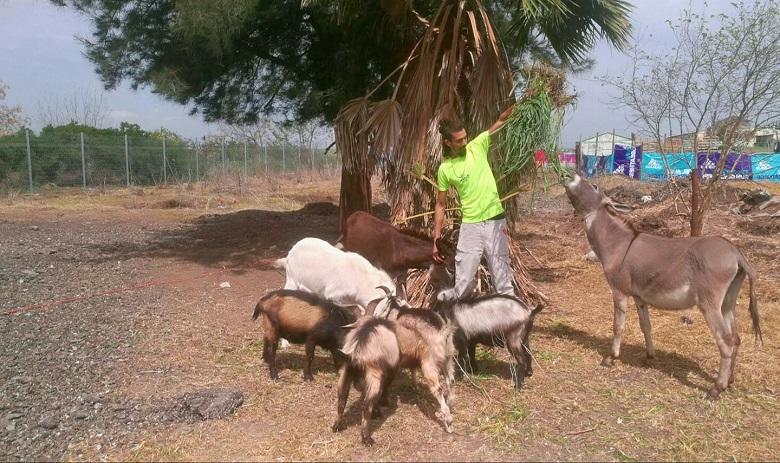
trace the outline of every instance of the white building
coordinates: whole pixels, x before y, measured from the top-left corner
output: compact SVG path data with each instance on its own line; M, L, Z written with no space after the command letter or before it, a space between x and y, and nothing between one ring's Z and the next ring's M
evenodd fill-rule
M583 155L589 155L608 156L613 153L614 145L630 146L632 142L631 138L615 134L611 132L599 133L595 136L582 140L580 144L580 153Z

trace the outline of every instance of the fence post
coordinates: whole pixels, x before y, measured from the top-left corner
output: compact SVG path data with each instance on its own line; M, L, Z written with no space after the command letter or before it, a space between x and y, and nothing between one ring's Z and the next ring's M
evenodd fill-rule
M126 182L128 188L130 185L130 181L129 160L128 135L127 134L124 135L125 151L125 156L126 178Z
M28 178L29 184L30 194L33 194L33 181L32 172L31 151L29 133L29 129L26 129L25 133L26 137L26 148L27 152L28 170Z
M163 157L163 184L167 186L167 163L166 142L166 138L164 135L162 139Z
M83 188L86 189L86 167L85 160L84 137L84 133L80 131L80 148L81 152L82 170L83 184Z
M224 137L221 141L221 151L222 161L223 173L224 173L226 169L225 152L225 144Z
M195 153L196 173L196 181L200 183L199 168L199 151L197 143L195 146Z

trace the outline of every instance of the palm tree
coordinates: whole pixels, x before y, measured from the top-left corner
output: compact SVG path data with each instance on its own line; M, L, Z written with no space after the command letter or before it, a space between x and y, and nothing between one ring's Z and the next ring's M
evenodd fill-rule
M521 78L513 74L511 66L535 59L571 68L588 64L587 53L601 37L620 49L625 46L630 33L630 4L622 0L440 0L429 20L413 9L411 0L382 1L389 16L418 22L422 30L421 36L407 58L381 85L393 85L393 94L388 100L372 101L370 94L353 100L342 107L335 124L336 143L344 165L340 206L342 223L355 210L370 210L370 176L376 163L382 160L383 179L391 200L392 218L395 223L405 222L417 229L429 228L431 216L424 214L433 209L435 193L434 177L441 159L442 145L437 129L440 118L453 117L462 121L470 134L485 130L515 99L513 87ZM356 0L340 0L335 3L347 28L345 16ZM518 186L519 179L510 178L500 184L504 194ZM530 296L540 299L531 286ZM495 24L500 24L502 33L498 32ZM494 152L491 159L501 158Z

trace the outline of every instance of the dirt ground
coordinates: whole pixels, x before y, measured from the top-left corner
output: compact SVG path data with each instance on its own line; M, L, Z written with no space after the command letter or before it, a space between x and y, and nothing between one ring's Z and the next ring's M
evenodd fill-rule
M0 208L0 460L245 461L268 460L431 461L633 461L662 460L775 461L780 459L780 439L775 432L778 400L780 220L755 210L741 216L731 212L743 190L764 187L780 195L776 185L729 184L718 195L704 233L724 235L740 247L755 268L764 344L752 340L745 289L736 312L743 338L734 386L713 403L702 399L714 380L718 361L716 346L699 312L692 312L693 326L680 323L681 312L651 311L657 358L648 362L635 311L629 310L621 360L613 369L598 366L611 343L612 302L600 264L581 259L589 249L582 222L559 187L537 197L534 212L518 222L514 235L527 249L523 258L534 284L550 298L531 337L535 373L520 392L513 392L506 352L499 349L479 349L479 373L456 382L455 433L447 435L436 416L437 405L421 380L402 373L394 383L390 408L374 424L376 445L367 449L360 444L357 392L351 393L346 431L335 435L329 430L335 416L337 374L327 354L317 350L314 383L302 382L303 349L295 345L279 354L280 381L271 381L261 357L261 329L250 319L256 301L267 291L282 287L285 278L270 265L302 237L313 236L336 242L338 179L312 175L304 179L264 178L247 182L91 191L46 190L35 196L8 194ZM611 177L595 180L611 196L636 207L631 219L643 231L673 236L686 235L685 206L671 186ZM185 395L210 388L239 389L244 402L231 416L205 421L186 406ZM383 202L383 193L376 189L375 203ZM526 211L528 198L520 198L521 208Z

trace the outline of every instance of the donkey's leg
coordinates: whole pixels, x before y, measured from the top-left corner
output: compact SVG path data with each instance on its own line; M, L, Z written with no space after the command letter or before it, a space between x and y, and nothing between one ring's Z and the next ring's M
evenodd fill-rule
M736 305L739 292L745 277L745 273L740 268L727 289L721 308L721 313L726 324L733 339L733 349L731 361L730 372L728 384L730 385L734 382L734 378L738 348L741 342L738 332L735 316Z
M620 355L620 349L625 323L626 312L628 301L628 296L613 290L614 317L613 324L613 341L611 353L603 358L602 362L602 366L612 366L614 360L618 359Z
M636 303L640 326L645 338L647 358L651 359L655 357L655 352L651 334L651 322L649 317L648 304L638 297L634 297L635 304Z
M721 356L718 377L714 386L707 394L708 399L713 400L717 398L720 393L728 387L728 382L731 372L732 357L734 350L734 338L726 321L718 308L719 304L714 305L704 305L700 306L704 318L713 335ZM722 300L719 297L715 300Z

